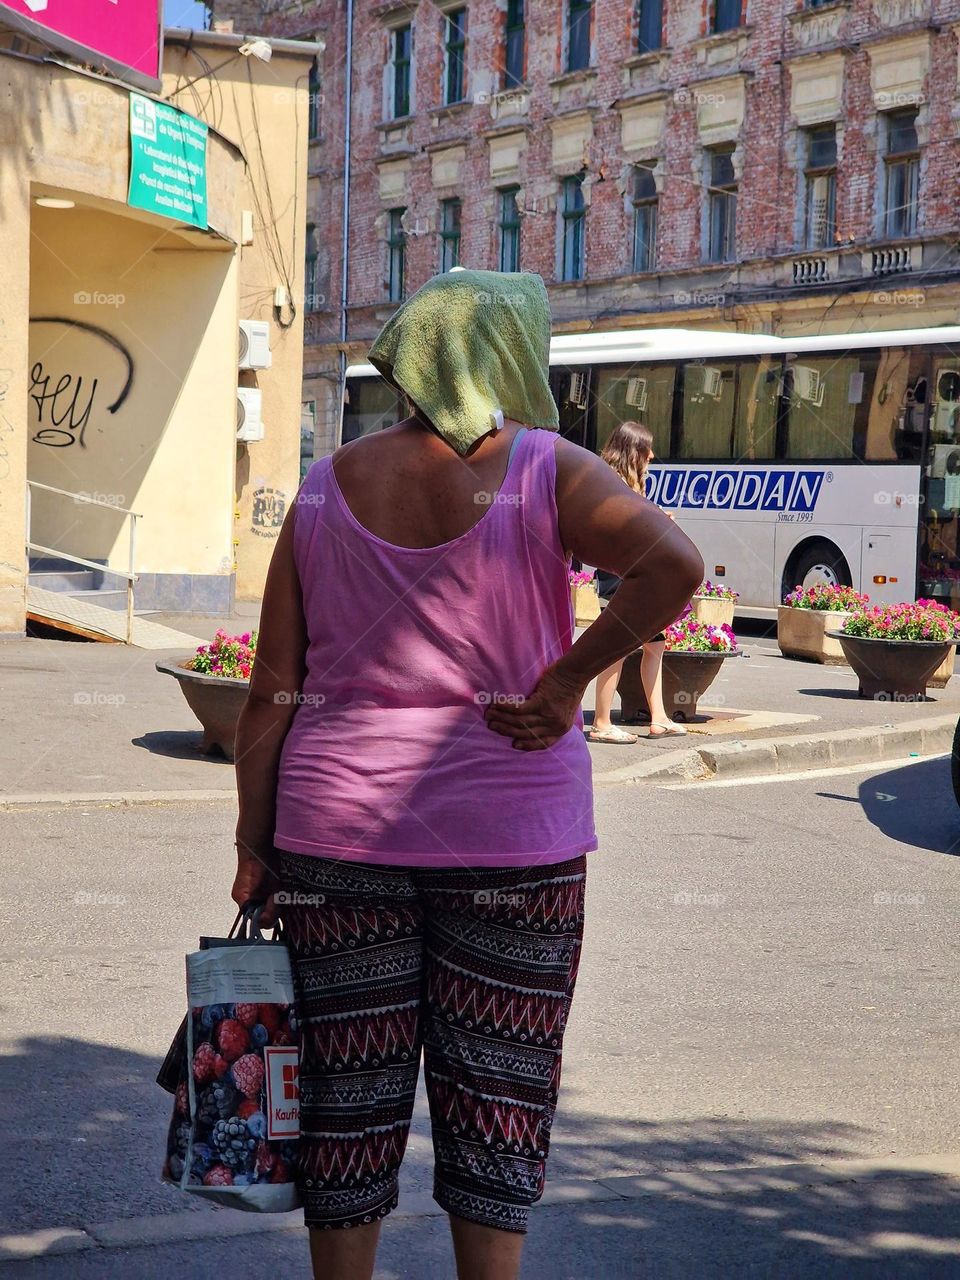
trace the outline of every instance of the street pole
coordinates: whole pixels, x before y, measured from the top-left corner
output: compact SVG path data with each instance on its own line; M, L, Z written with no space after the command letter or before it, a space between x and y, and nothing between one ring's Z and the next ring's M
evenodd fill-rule
M348 280L350 213L350 171L352 128L352 59L354 8L353 0L347 0L347 13L345 67L345 112L343 168L342 239L340 319L340 347L338 363L338 398L335 448L341 444L344 396L347 361L345 349L348 331Z

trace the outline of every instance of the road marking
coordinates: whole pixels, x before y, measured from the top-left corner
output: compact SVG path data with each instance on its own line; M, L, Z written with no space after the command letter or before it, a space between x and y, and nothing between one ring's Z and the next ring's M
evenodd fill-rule
M0 813L41 809L60 809L79 806L86 807L107 808L236 802L236 789L232 787L227 789L126 792L50 793L0 795Z
M948 759L950 752L896 759L872 760L851 765L793 772L724 779L709 779L671 784L659 783L653 784L659 789L667 790L710 789L793 782L802 780L824 778L866 772L891 769L923 763L933 760Z

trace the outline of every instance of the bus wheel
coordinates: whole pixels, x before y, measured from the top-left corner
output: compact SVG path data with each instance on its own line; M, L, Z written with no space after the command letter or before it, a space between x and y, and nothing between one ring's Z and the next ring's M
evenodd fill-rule
M958 722L953 739L951 761L951 775L954 794L958 804L960 804L960 720Z
M818 541L805 545L790 561L784 576L783 595L788 594L797 584L806 589L819 583L835 586L852 586L852 579L847 562L840 550L833 543L826 541Z

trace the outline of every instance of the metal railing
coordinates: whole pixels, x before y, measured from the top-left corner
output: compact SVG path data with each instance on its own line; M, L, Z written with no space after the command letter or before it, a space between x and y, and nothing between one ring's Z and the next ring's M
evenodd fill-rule
M134 585L138 576L135 570L137 521L143 514L118 506L111 502L85 494L68 491L34 481L28 480L26 500L26 545L28 556L31 551L54 556L89 569L126 579L127 585L126 624L126 643L132 643L134 608ZM126 571L115 569L103 564L94 562L59 549L52 548L32 541L32 489L70 497L76 504L98 506L130 518L129 537L129 565Z

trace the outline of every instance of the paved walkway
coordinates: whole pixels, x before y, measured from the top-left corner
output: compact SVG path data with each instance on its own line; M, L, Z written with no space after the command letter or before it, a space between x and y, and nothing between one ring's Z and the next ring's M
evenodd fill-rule
M189 650L146 651L118 645L30 639L0 642L0 694L4 702L6 731L0 742L0 797L138 795L152 799L159 793L234 792L233 768L220 758L198 755L199 728L175 680L154 670L157 657L181 655ZM857 698L855 677L847 667L826 667L784 659L769 638L743 636L744 657L728 660L702 703L720 714L711 722L694 724L686 737L653 741L643 738L634 746L591 745L596 781L623 779L672 753L727 743L789 738L818 740L855 729L874 734L885 725L939 725L939 739L925 742L902 735L872 758L941 751L960 713L960 676L924 703L880 703ZM256 624L256 606L246 606L243 613L229 620L154 615L163 625L185 625L205 640L221 625L232 631L248 629ZM592 719L592 686L585 701L586 720Z

